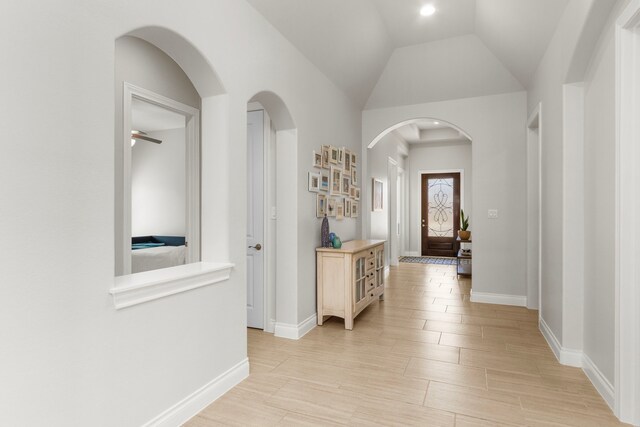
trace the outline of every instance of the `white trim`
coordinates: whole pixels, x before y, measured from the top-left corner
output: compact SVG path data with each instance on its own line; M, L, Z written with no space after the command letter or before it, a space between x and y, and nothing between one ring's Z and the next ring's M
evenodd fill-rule
M230 263L214 263L200 262L163 269L116 277L112 287L109 292L113 297L113 301L116 309L121 309L148 302L169 296L228 280L232 269L234 265Z
M296 340L300 339L310 331L316 327L317 323L317 314L314 314L299 324L298 325L276 322L274 329L275 331L274 336L278 337Z
M172 111L185 117L186 175L186 240L187 244L186 257L186 263L192 263L200 261L201 244L200 239L200 177L201 173L200 160L200 137L199 110L146 89L124 81L123 88L123 122L121 147L123 155L122 201L116 202L116 206L121 206L122 210L117 214L122 216L122 229L115 231L122 236L122 246L117 249L116 257L121 257L122 271L115 272L118 276L131 274L131 231L132 217L131 162L132 158L131 147L131 125L132 102L134 98L163 108Z
M419 118L416 118L405 120L394 125L386 129L382 132L372 141L367 144L366 149L370 149L374 148L377 143L385 136L391 132L404 126L410 124L425 120L436 120L447 125L452 128L459 132L461 136L469 140L473 140L472 139L469 134L454 124L438 118L430 117L423 117Z
M613 385L606 378L590 358L586 354L582 354L582 366L583 370L601 396L612 410L615 406L615 391Z
M576 367L582 367L583 355L582 351L579 350L567 349L562 346L551 329L543 319L539 317L539 328L545 339L559 362L564 365Z
M544 320L540 317L539 324L539 328L554 354L560 363L564 365L581 368L599 393L606 402L609 407L613 409L615 401L615 397L614 388L590 358L581 351L564 348Z
M407 251L404 256L411 256L416 257L420 256L419 253L420 252L411 251Z
M531 114L527 122L527 145L531 144L530 137L530 132L537 129L537 141L535 141L537 148L537 194L529 194L527 202L532 203L531 197L537 197L537 218L532 218L527 214L527 226L528 230L537 229L537 265L533 266L529 265L530 259L527 255L527 269L528 273L534 266L537 270L537 281L531 281L529 272L527 275L527 295L534 291L532 288L537 287L537 304L532 304L533 302L528 297L528 308L533 309L538 309L540 318L542 311L542 285L541 281L542 273L541 261L542 257L542 160L542 134L543 126L542 103L539 103ZM533 220L537 220L535 226ZM528 160L526 165L529 166ZM536 306L529 306L531 304Z
M512 295L489 293L485 293L475 292L471 289L471 296L470 298L471 302L504 305L514 306L518 306L527 307L527 297L525 296Z
M172 427L184 424L212 403L245 379L249 376L249 360L245 359L222 374L213 380L143 425L143 427Z
M640 114L640 38L638 31L640 25L640 0L632 0L620 15L616 23L616 179L615 284L615 406L614 413L624 422L640 425L640 367L637 362L640 351L640 273L636 262L640 257L640 248L637 244L640 234L637 218L640 213L640 173L637 168L640 157L640 150L637 143L640 133L640 125L636 119Z

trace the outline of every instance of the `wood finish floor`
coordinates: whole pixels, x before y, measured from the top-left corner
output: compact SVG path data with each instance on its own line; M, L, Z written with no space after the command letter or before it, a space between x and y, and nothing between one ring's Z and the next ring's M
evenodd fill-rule
M189 427L218 426L222 425L249 426L419 425L424 426L606 426L621 425L580 369L562 366L556 360L537 327L537 312L517 307L469 303L471 280L456 278L455 266L403 264L397 268L392 268L386 280L385 301L374 303L357 317L353 331L344 330L342 320L333 318L298 341L280 339L258 330L248 330L248 348L251 371L250 377L187 423Z

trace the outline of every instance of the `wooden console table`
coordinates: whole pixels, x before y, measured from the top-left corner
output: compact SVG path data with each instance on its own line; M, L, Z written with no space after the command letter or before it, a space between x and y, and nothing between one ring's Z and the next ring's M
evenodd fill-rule
M317 248L317 325L322 325L326 317L335 316L343 318L345 323L345 329L352 330L354 318L366 307L377 299L383 299L384 287L384 240L356 240L343 243L341 249L325 248Z

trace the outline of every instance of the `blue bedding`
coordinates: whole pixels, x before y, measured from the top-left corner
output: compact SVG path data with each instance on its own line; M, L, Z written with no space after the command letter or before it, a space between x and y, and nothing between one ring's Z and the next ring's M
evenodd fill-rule
M143 249L164 246L184 246L186 240L184 236L140 236L136 237L132 237L132 250Z

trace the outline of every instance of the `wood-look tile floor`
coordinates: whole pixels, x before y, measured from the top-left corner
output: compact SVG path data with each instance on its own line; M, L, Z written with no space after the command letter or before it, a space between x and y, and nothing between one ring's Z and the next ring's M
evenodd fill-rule
M257 330L248 330L248 349L251 371L250 377L204 410L186 425L190 427L217 426L332 426L336 425L437 426L604 426L621 425L580 369L562 366L556 360L537 327L537 312L518 307L469 303L471 281L456 278L455 266L402 264L397 268L392 268L386 280L385 301L373 303L357 317L353 331L345 331L342 319L333 318L298 341L285 340Z

